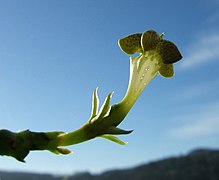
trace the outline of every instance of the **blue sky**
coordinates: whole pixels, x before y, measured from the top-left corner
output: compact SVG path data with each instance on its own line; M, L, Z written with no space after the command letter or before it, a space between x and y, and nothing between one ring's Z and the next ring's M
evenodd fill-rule
M34 1L22 0L0 0L0 128L5 128L14 131L29 129L33 131L49 131L60 130L69 132L78 128L86 122L90 115L92 93L95 87L99 86L99 95L101 103L109 92L114 91L112 103L117 103L123 98L128 84L129 72L129 57L120 50L117 44L118 39L130 34L147 30L153 29L160 33L165 32L165 38L174 42L180 50L183 56L183 60L175 64L175 76L171 79L165 79L159 76L154 79L145 90L120 127L126 129L135 129L132 134L119 137L123 140L130 142L124 147L99 138L69 148L75 152L68 156L56 156L46 151L42 152L32 152L26 159L27 163L23 164L9 157L0 157L0 170L7 170L61 173L72 173L86 170L96 173L109 169L131 167L146 162L174 155L181 155L199 147L219 148L219 77L218 73L219 63L219 0L182 1L166 0L167 1L127 0L114 1L106 0L77 0L73 1L43 0Z

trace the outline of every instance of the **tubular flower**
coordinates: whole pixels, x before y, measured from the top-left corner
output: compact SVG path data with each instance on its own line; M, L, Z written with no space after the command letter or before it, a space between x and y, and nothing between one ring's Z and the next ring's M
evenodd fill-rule
M178 61L183 58L177 47L171 42L167 40L163 40L163 33L159 36L154 30L149 30L142 34L138 33L139 34L133 34L119 40L118 42L120 47L126 54L131 55L136 53L140 54L136 57L130 57L130 75L128 88L125 96L119 105L124 107L127 112L131 108L139 96L147 85L158 73L164 77L169 78L174 75L173 63Z
M129 134L133 130L124 130L117 127L124 119L142 92L149 83L158 73L164 77L170 78L174 75L173 64L181 59L182 57L177 47L171 42L167 40L163 40L163 33L159 36L154 30L150 30L143 33L132 34L119 40L118 43L123 52L129 55L138 54L138 56L130 56L130 69L129 84L125 96L118 104L112 105L110 103L113 93L109 93L100 109L99 106L99 100L97 92L97 88L94 90L92 100L92 106L91 115L87 122L80 128L69 133L65 133L60 131L48 132L32 132L28 130L15 133L4 129L0 130L0 155L12 156L18 160L24 162L24 158L28 155L29 151L34 150L47 150L57 154L68 154L72 152L67 149L63 148L63 146L68 146L83 142L98 137L102 137L122 145L127 144L113 135Z

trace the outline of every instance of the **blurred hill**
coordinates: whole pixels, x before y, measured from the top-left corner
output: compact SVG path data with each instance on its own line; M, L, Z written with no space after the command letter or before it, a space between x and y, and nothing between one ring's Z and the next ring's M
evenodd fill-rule
M104 172L100 174L91 174L88 172L81 173L69 176L61 177L56 177L52 175L46 174L21 173L15 172L17 173L0 171L0 180L53 180L124 180L146 180L144 179L153 180L214 180L219 180L219 150L202 149L198 149L193 151L186 155L182 156L168 158L138 166L133 168L121 170L113 170Z

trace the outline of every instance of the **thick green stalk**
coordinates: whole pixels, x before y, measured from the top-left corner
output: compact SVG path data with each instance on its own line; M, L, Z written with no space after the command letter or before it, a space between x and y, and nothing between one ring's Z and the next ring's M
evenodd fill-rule
M92 139L94 137L89 137L87 132L86 129L88 128L87 125L85 125L80 128L72 132L59 135L57 138L58 146L67 146L76 144L81 143L88 140Z

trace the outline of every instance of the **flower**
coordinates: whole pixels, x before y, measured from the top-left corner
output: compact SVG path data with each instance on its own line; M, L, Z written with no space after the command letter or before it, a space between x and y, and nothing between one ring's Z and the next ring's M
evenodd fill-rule
M163 33L159 36L156 32L152 30L148 30L142 34L138 33L130 35L119 40L118 43L122 51L129 55L132 55L137 53L140 54L136 57L130 57L130 75L128 88L125 96L121 102L117 105L124 107L121 109L126 109L126 113L128 112L149 82L155 77L158 73L164 77L170 78L174 75L173 64L183 58L175 44L167 40L163 40Z
M59 141L59 146L66 146L83 142L96 137L102 137L122 145L127 144L113 135L129 134L133 131L124 130L117 127L124 119L142 92L152 79L159 73L163 76L168 78L173 76L173 63L179 61L182 57L177 47L171 42L163 39L163 33L159 36L154 30L150 30L143 33L144 34L139 33L130 35L119 40L118 43L120 47L126 54L131 55L138 53L138 56L134 57L135 56L130 57L130 71L129 84L126 93L124 97L118 104L113 105L109 104L113 93L110 93L106 98L103 104L99 110L99 99L97 93L97 87L93 92L91 116L90 117L86 124L79 129L70 133L58 135Z

